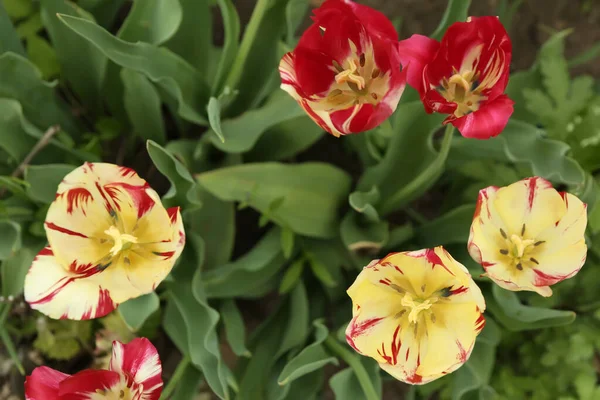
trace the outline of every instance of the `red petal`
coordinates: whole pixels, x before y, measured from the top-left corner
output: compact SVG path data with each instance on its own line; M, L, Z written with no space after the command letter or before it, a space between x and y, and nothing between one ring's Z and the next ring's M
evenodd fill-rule
M71 376L44 366L41 367L35 368L31 375L26 378L25 383L25 394L26 400L59 400L59 383Z
M310 49L299 47L293 52L293 67L296 74L296 82L283 82L294 85L299 95L306 98L316 94L320 94L328 91L334 81L335 73L333 70L333 58L325 53Z
M92 394L96 394L98 390L110 390L119 384L121 379L120 375L116 372L103 370L95 370L89 369L80 372L62 381L59 386L59 396L60 400L89 400Z
M161 364L157 350L147 338L136 338L127 344L123 344L117 341L113 342L113 351L110 366L111 370L119 373L129 378L133 382L138 385L143 385L144 390L145 400L158 400L162 391L163 382L161 377L162 371Z
M443 124L449 123L453 124L465 138L487 139L499 135L503 130L513 112L513 106L514 102L507 95L502 95L491 102L487 102L483 104L481 109L458 119L453 119L453 116L446 119Z
M424 92L423 81L423 74L425 66L434 59L435 55L439 48L440 43L425 36L415 34L408 39L400 41L398 44L399 55L401 62L403 68L408 68L408 84L417 90L423 96Z

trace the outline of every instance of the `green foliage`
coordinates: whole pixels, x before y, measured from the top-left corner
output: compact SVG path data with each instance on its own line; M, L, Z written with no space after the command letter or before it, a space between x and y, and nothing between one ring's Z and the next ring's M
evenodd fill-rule
M88 321L78 321L52 320L44 318L40 318L37 323L37 337L33 345L38 350L51 359L64 360L72 359L86 346L87 346L92 334L92 323Z

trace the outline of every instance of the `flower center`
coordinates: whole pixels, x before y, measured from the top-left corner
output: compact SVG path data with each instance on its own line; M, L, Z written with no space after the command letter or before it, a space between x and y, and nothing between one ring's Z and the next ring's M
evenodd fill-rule
M512 245L513 252L513 256L519 259L523 257L526 251L531 246L536 242L531 239L524 239L516 234L512 234L510 238Z
M110 253L113 257L121 252L129 249L133 244L138 243L137 238L133 235L121 233L119 229L113 225L103 233L107 234L113 242L113 246L110 250Z
M430 307L439 299L436 297L428 299L413 298L410 293L406 293L403 297L401 301L401 305L407 308L409 312L408 318L410 323L417 323L419 315L422 311L430 310Z
M103 389L96 389L96 394L100 396L91 397L94 400L133 400L133 394L129 388L125 386L119 387L121 386L117 387L101 390Z
M441 83L438 92L443 96L446 101L455 103L457 107L454 113L457 119L479 109L479 103L487 98L481 94L482 88L478 79L478 74L470 70L466 70L462 72L454 70L454 74L449 78L444 78Z
M537 241L534 239L525 239L524 236L526 228L524 224L520 235L513 234L509 237L503 229L500 229L500 233L506 242L507 248L500 249L500 253L511 258L517 270L522 271L525 266L531 266L539 264L539 263L533 256L538 246L544 243L544 241Z

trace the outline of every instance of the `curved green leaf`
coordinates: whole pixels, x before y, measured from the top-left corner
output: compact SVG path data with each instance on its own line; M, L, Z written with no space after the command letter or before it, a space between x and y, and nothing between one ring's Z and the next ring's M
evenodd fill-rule
M517 331L532 330L570 324L575 320L576 316L575 312L534 307L527 306L521 303L516 293L505 290L494 284L492 289L493 297L487 299L487 305L497 321L501 323L505 328L511 331Z
M303 235L319 237L332 237L336 235L339 227L338 212L348 194L350 186L350 177L344 172L330 165L322 163L308 163L296 165L288 165L277 163L257 163L231 167L208 172L197 175L198 182L210 192L223 200L243 202L264 213L268 212L271 219L282 226L287 226L295 232ZM271 203L280 198L284 199L282 205L275 210L270 210Z
M224 323L227 340L234 353L239 356L250 357L251 355L250 351L246 348L245 341L245 331L244 322L240 313L234 300L225 300L222 305L220 311L223 322Z
M365 400L367 397L352 368L347 368L332 376L329 382L330 386L334 393L336 400ZM379 398L381 398L382 388L382 382L380 372L380 368L376 361L367 357L358 356L357 360L363 367L366 371L372 386Z
M117 35L120 39L130 42L139 41L157 45L161 44L170 39L179 28L183 18L183 11L179 0L144 0L140 1L134 1L133 5ZM196 18L200 15L195 15Z
M238 51L240 31L240 19L234 4L231 0L217 0L217 4L220 10L223 21L224 30L225 37L222 51L212 89L212 94L220 93L224 87L225 80L232 64L236 57Z
M467 243L475 209L475 205L471 204L465 204L454 209L434 220L423 225L418 228L416 233L420 246L427 248L443 245L454 244Z
M440 40L446 32L446 31L453 23L458 22L465 22L469 15L468 11L472 0L449 0L446 9L438 26L431 36L433 39Z
M118 310L124 321L133 332L137 331L142 327L144 323L154 312L158 310L160 301L158 295L154 292L129 300L119 305Z
M356 211L362 214L371 222L378 222L380 218L378 213L374 206L380 199L380 195L379 190L375 185L367 192L363 192L357 191L350 194L349 199L349 203L352 208Z
M153 140L163 145L166 141L166 135L164 121L162 117L161 102L159 95L153 84L143 74L129 69L123 68L121 71L121 79L124 85L124 107L131 122L135 133L144 140Z
M41 246L31 248L23 247L2 261L1 267L2 289L2 295L5 297L12 296L16 297L22 294L24 285L25 277L35 256L41 248Z
M24 174L25 180L28 184L27 193L32 200L48 204L52 203L55 199L58 186L65 176L76 168L75 166L60 164L46 164L44 165L27 167Z
M204 126L208 124L204 115L200 113L208 99L208 91L201 77L196 70L181 58L168 50L144 43L129 43L115 37L99 26L89 21L82 19L60 14L59 17L65 25L100 49L107 57L120 66L137 71L145 75L160 87L169 95L177 101L179 115L188 121Z
M13 221L0 221L0 232L2 232L2 241L0 241L0 260L5 260L13 255L21 246L21 226Z
M13 25L12 22L3 5L0 1L0 55L6 52L13 52L22 56L25 56L25 50Z

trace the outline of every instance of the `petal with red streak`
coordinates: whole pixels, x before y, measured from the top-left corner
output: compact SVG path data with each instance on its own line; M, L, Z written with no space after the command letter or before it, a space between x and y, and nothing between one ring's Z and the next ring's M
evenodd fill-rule
M157 350L147 338L136 338L127 344L123 344L117 341L113 342L113 351L109 369L127 377L137 384L143 386L143 398L146 400L158 400L162 391L163 383L161 375L162 371L161 364Z
M26 400L59 400L59 383L71 376L45 366L41 366L34 369L31 375L26 378L25 383L25 394Z
M435 40L422 35L415 34L408 39L403 40L398 43L399 56L403 68L408 69L408 83L422 95L430 88L424 88L423 79L423 75L425 66L434 59L435 55L439 48L440 44Z
M93 370L89 369L80 372L62 381L59 386L59 396L60 400L91 400L95 398L103 391L107 391L118 394L121 387L123 387L121 377L118 373L112 371L100 370Z
M482 104L480 109L460 118L450 117L443 123L450 123L458 129L462 136L469 138L482 139L488 139L499 135L504 129L507 124L509 119L513 112L514 101L509 98L505 95L501 95L491 102L486 102Z

